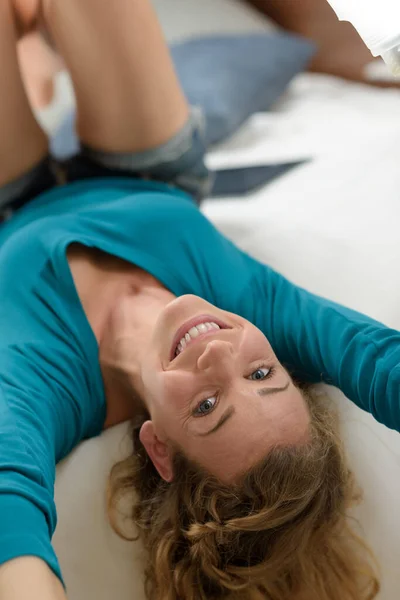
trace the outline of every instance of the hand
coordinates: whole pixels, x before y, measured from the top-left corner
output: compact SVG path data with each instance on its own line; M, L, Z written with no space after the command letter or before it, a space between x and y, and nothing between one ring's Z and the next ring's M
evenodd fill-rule
M67 600L62 584L45 563L38 558L29 556L24 556L10 561L0 566L0 596L1 600L25 600L28 598L31 600Z

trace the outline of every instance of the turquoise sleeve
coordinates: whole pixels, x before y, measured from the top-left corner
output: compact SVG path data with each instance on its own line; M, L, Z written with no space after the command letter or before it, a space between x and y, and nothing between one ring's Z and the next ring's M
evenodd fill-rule
M34 420L29 410L24 410L24 418L17 419L0 386L0 565L12 559L24 556L34 556L44 560L62 582L59 564L51 543L51 538L56 526L56 510L53 497L53 486L56 466L50 468L53 473L51 477L47 469L43 470L41 464L55 461L45 457L39 461L34 449L38 446L39 433L34 425Z
M270 268L262 266L258 281L259 293L263 298L262 306L257 306L257 321L268 337L279 359L295 377L314 382L322 381L340 388L347 397L388 427L400 431L400 333L359 313L312 294L294 285Z

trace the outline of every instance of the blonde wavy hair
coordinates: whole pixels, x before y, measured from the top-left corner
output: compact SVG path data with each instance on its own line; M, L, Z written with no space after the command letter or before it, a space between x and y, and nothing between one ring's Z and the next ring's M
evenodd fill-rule
M139 439L140 424L135 424L132 429L133 451L130 457L114 466L109 482L108 505L111 524L124 539L141 539L146 550L145 591L148 600L374 600L379 590L376 566L372 553L352 528L347 509L361 498L347 463L338 432L337 417L325 399L311 394L304 391L311 415L310 436L307 444L295 447L277 447L233 485L225 485L179 452L175 455L173 483L167 483L160 478ZM120 510L121 500L128 501L130 522L135 525L137 536L129 536L124 529Z

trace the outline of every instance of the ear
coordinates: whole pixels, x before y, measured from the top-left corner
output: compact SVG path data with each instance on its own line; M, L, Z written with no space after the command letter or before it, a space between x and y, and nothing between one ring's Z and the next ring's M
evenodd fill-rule
M154 425L152 421L146 421L142 426L140 432L140 439L154 465L162 479L168 482L173 481L173 464L170 447L166 443L161 441L156 435Z

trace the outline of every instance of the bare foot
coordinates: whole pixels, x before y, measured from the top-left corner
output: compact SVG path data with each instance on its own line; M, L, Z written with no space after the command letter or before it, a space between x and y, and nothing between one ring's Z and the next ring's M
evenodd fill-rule
M36 109L42 109L52 102L54 94L54 78L56 74L62 67L62 59L48 46L39 33L34 32L23 37L18 44L18 54L22 76L24 81L26 91L32 107Z
M314 41L317 45L318 50L311 63L310 70L316 72L329 74L355 81L366 82L365 73L365 68L373 59L372 55L356 31L350 23L339 21L335 13L326 0L247 0L283 28L304 36ZM382 84L375 82L371 85L382 85L386 87L391 84ZM398 88L400 84L395 83L390 85Z
M35 29L36 28L41 8L41 0L11 0L11 3L14 9L17 29L19 36L21 36Z

